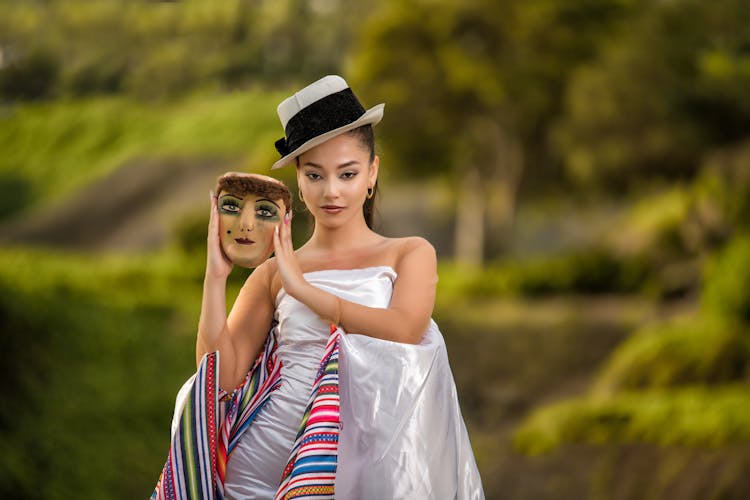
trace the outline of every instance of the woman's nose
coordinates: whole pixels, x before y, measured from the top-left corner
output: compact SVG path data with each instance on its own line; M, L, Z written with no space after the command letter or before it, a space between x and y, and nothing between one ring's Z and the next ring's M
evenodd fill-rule
M325 184L326 188L324 194L327 197L337 197L338 195L339 188L337 179L329 179Z

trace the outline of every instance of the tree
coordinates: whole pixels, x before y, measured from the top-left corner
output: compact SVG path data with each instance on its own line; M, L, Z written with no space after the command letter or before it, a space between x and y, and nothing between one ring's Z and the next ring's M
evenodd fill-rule
M556 137L568 171L582 183L620 190L653 179L688 179L693 178L707 151L742 140L750 130L750 33L750 12L745 1L737 0L721 0L714 2L682 0L673 2L658 2L641 11L629 30L606 46L597 60L576 71L566 96L564 117L558 125Z
M559 2L548 0L498 2L489 0L458 2L428 0L389 1L365 26L354 66L354 80L363 93L388 101L389 115L385 137L400 159L402 170L414 175L449 175L457 187L456 232L456 259L477 266L483 259L485 215L492 228L507 231L512 223L518 188L529 158L534 159L534 168L540 168L546 146L544 135L551 118L559 110L564 83L571 69L594 55L598 42L632 3L623 0ZM501 193L504 204L485 214L491 193Z

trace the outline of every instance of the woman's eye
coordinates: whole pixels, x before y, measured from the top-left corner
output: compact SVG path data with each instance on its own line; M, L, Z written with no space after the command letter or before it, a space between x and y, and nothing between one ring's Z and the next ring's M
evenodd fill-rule
M322 177L318 174L313 172L309 172L305 174L307 178L308 178L311 180L317 180L321 178Z
M345 172L340 176L344 179L350 179L354 178L357 174L357 172Z

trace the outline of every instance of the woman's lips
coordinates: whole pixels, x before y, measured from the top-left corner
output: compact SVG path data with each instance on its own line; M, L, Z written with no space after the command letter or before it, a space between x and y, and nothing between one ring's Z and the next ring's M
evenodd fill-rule
M245 245L249 245L254 244L254 241L246 238L235 238L235 240L238 244Z
M321 209L327 213L331 214L335 214L341 212L344 208L344 207L333 205L326 205L321 207Z

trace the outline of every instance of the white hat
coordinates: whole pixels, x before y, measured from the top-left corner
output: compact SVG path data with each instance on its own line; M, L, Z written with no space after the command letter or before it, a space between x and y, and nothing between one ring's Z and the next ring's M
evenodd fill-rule
M338 135L367 124L376 125L383 117L384 104L379 104L366 111L342 77L330 74L311 84L283 101L276 109L285 131L285 136L274 143L282 157L270 168L275 169L284 166L304 152Z

